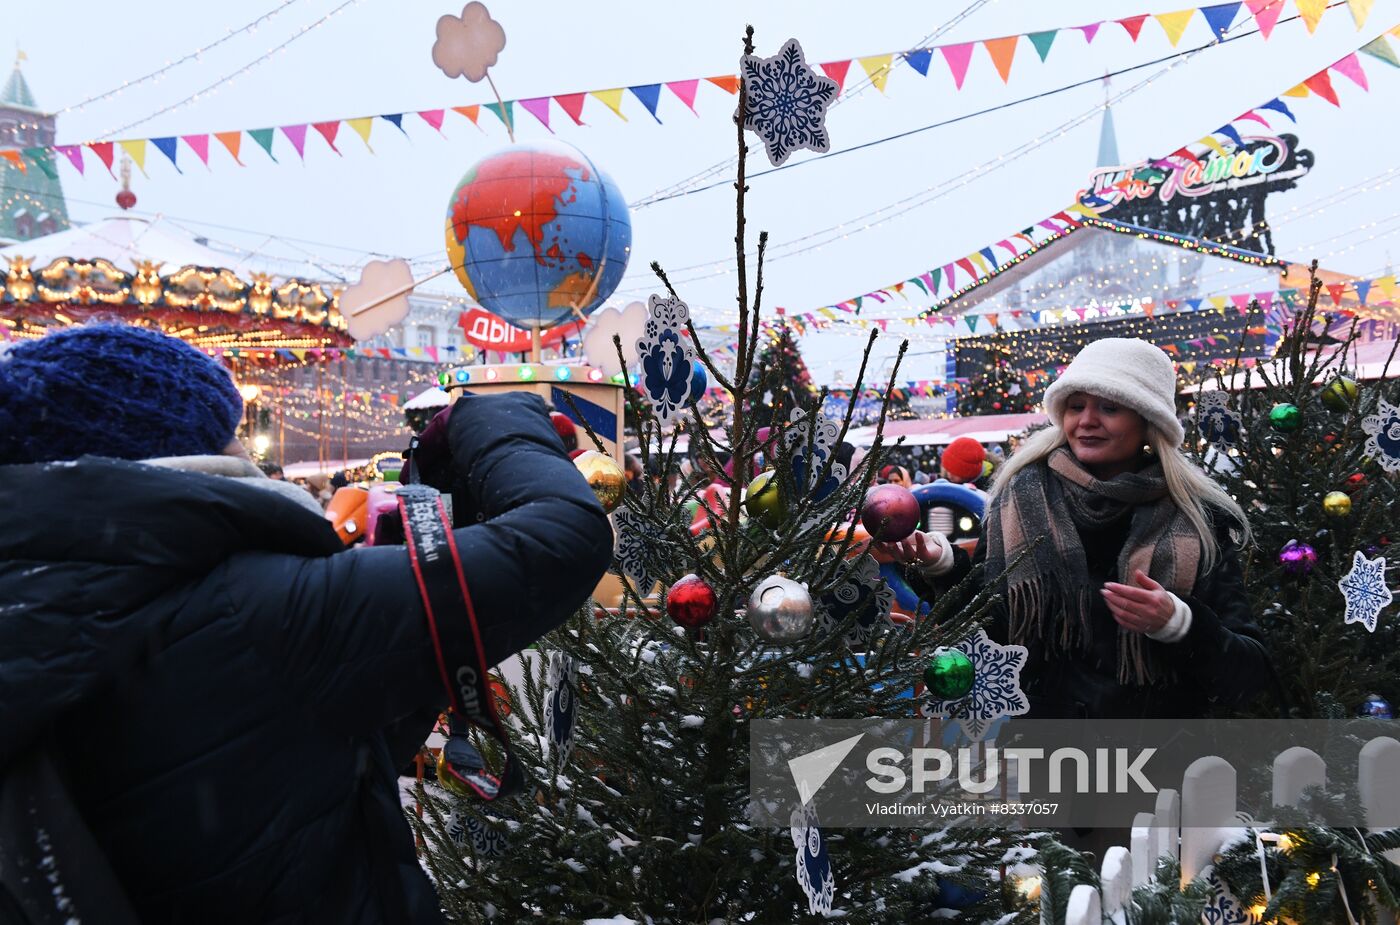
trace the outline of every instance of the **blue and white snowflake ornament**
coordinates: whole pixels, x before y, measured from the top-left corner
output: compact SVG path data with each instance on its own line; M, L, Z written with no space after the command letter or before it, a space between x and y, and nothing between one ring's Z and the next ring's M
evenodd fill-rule
M840 463L833 463L825 479L822 478L822 471L835 449L840 431L840 424L817 413L809 415L801 408L794 408L790 415L789 424L784 434L785 443L792 453L792 463L795 482L800 487L805 486L818 502L823 500L836 490L847 477L847 467Z
M612 516L616 531L615 564L614 569L623 576L633 581L642 594L648 593L661 574L665 566L661 542L665 535L643 516L628 508L624 507L617 510Z
M979 741L983 739L994 722L1003 717L1026 714L1029 708L1028 700L1020 687L1020 673L1027 660L1027 650L1024 646L996 644L981 629L954 647L967 655L974 668L973 687L964 697L953 700L935 700L926 695L920 711L925 716L936 716L950 719L958 724L970 740Z
M460 847L465 847L469 841L477 858L492 858L500 856L506 850L507 844L504 833L484 820L469 813L452 811L445 820L445 831L449 838Z
M1198 424L1202 437L1223 453L1236 444L1242 429L1242 419L1240 414L1229 407L1227 394L1223 391L1204 392L1197 400Z
M1207 882L1212 892L1202 912L1201 921L1207 925L1256 925L1259 921L1245 905L1237 899L1212 869L1207 872Z
M831 912L835 889L834 876L826 843L818 826L816 812L810 803L794 809L791 819L791 834L796 851L796 872L799 885L807 899L810 914L827 914Z
M664 428L680 417L690 398L695 366L695 349L689 338L687 327L689 316L688 306L675 296L661 297L654 294L649 297L648 314L643 337L635 341L641 370L640 385L659 422Z
M770 59L748 54L740 58L740 73L744 95L743 127L755 133L764 143L767 155L773 166L781 166L793 151L804 148L820 153L830 150L830 140L825 126L826 110L839 94L839 86L834 80L819 74L807 65L801 45L793 37Z
M881 575L878 563L866 556L855 560L842 574L837 584L814 600L815 613L819 626L828 636L854 612L857 616L845 632L844 641L851 650L866 650L871 639L891 625L891 612L894 601L894 591Z
M1364 449L1365 453L1373 458L1388 472L1400 471L1400 408L1380 399L1377 414L1368 416L1362 420L1362 429L1368 436Z
M1380 611L1391 603L1393 596L1385 581L1386 559L1382 556L1370 560L1360 550L1354 552L1352 569L1338 581L1338 586L1345 599L1344 625L1361 622L1370 633L1375 631Z
M569 759L574 743L574 732L577 707L576 691L577 661L571 656L562 652L551 653L547 679L548 691L546 703L548 735L552 758L557 766L561 766Z

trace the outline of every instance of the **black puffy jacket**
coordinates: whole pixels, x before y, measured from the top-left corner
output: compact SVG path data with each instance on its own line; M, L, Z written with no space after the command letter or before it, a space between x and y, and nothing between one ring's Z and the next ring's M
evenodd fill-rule
M1020 678L1030 706L1029 716L1040 719L1190 719L1230 710L1263 693L1275 693L1271 660L1261 632L1253 621L1236 550L1223 524L1217 524L1216 535L1222 553L1213 570L1198 577L1190 594L1182 598L1192 611L1191 628L1182 640L1172 643L1143 640L1167 675L1148 685L1121 684L1117 676L1118 626L1099 592L1106 581L1117 581L1118 556L1126 540L1131 520L1126 517L1100 530L1079 530L1091 584L1088 651L1060 657L1048 657L1042 647L1032 644ZM985 532L972 557L955 547L956 564L950 574L928 581L912 568L906 574L914 590L931 599L967 575L971 566L984 561ZM996 607L985 630L998 643L1009 642L1006 610ZM998 577L982 575L982 582Z
M72 795L143 923L361 923L441 921L437 897L420 867L400 804L397 774L421 745L446 697L407 553L402 546L343 550L326 521L293 502L235 480L89 456L72 463L0 467L0 769L45 736L70 774ZM568 459L538 397L519 393L495 397L463 397L454 408L449 434L454 466L480 522L454 531L489 664L494 664L561 623L591 591L610 559L611 531L599 503ZM470 656L471 636L464 614L438 614L442 645L457 663Z

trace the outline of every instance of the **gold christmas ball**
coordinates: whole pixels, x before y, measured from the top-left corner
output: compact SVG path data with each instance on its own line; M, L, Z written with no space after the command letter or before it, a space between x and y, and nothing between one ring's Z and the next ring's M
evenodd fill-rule
M778 530L786 518L787 510L779 490L776 474L773 470L766 470L753 479L748 485L744 505L748 514L769 529Z
M605 511L611 514L621 503L626 493L626 476L621 466L611 457L597 451L587 451L578 455L574 460L575 465L584 476Z
M1341 491L1330 491L1324 497L1322 503L1325 513L1330 516L1339 518L1348 516L1351 510L1352 502L1349 495Z
M1344 411L1354 403L1358 395L1359 388L1356 381L1346 376L1337 376L1321 391L1321 400L1328 409L1335 411Z

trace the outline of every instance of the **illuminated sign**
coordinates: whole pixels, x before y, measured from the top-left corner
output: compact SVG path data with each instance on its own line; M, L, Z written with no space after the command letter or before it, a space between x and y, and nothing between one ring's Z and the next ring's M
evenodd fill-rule
M466 340L479 348L507 353L525 352L531 349L532 332L512 325L498 316L483 309L474 307L462 314L457 322L463 331ZM576 321L552 327L542 332L542 346L552 345L571 335L576 334L584 327L584 322Z

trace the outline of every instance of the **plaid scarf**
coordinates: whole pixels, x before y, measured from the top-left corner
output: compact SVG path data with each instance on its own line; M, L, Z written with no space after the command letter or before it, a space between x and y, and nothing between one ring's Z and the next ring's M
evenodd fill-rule
M1138 472L1101 480L1090 474L1065 446L1053 451L1044 464L1030 465L1017 474L987 515L987 571L1003 579L1012 643L1042 642L1047 653L1062 656L1089 650L1091 595L1099 590L1091 585L1080 530L1103 528L1125 517L1131 518L1127 539L1118 555L1117 581L1130 585L1133 572L1139 568L1176 595L1185 597L1195 583L1200 557L1199 539L1186 517L1171 500L1159 461ZM1150 660L1141 634L1119 627L1118 674L1119 683L1148 684L1159 674ZM1008 571L1007 565L1041 536L1045 539Z

